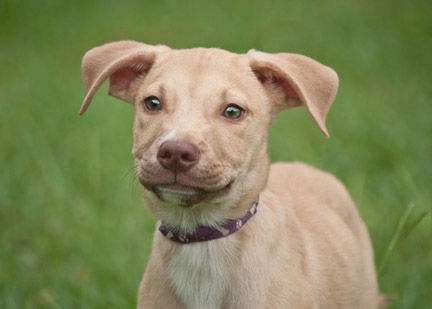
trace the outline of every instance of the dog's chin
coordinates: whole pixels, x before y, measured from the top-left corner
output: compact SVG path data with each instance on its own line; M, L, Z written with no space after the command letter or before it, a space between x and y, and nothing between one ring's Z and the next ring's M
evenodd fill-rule
M181 207L188 208L192 207L201 203L208 202L212 201L225 195L230 191L231 186L232 182L231 182L221 188L212 190L205 190L201 188L185 185L179 183L169 184L142 184L146 189L152 192L156 195L158 199L164 202L175 204Z

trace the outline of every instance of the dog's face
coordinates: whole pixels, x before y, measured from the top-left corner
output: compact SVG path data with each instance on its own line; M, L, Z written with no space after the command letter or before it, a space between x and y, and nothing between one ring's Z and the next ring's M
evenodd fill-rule
M238 55L215 49L178 50L161 56L154 64L138 90L135 99L134 154L138 176L142 184L162 201L166 201L182 207L200 207L201 203L236 200L246 192L255 191L246 178L256 178L256 172L265 179L266 163L265 159L267 130L272 116L271 107L265 94L255 76ZM259 161L263 168L256 169L253 163Z
M212 215L215 220L238 216L256 198L265 185L268 171L267 144L268 129L276 113L280 110L301 105L306 107L323 132L327 134L324 124L326 114L335 94L338 79L332 70L304 56L285 54L273 55L252 51L243 56L218 49L171 50L162 46L150 46L135 42L125 41L103 45L88 52L83 61L84 78L89 89L82 111L86 109L93 95L104 80L110 77L110 94L135 105L134 141L133 152L138 177L145 190L150 207L169 224L175 225L181 217L192 215L198 223L210 224Z

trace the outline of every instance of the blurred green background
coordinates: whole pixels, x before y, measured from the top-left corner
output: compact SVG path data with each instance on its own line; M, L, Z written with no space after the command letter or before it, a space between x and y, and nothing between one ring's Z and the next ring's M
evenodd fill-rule
M131 154L133 110L130 106L99 92L85 118L77 115L84 93L80 71L80 60L86 50L109 41L132 39L152 44L162 43L175 48L219 47L236 52L245 52L251 48L272 52L284 51L305 54L334 68L340 76L340 92L327 120L332 139L324 139L303 108L282 113L270 135L271 160L304 161L336 174L347 186L359 208L372 236L382 292L399 296L390 308L430 308L432 279L432 221L431 217L432 149L432 1L312 1L113 1L65 1L59 0L23 1L0 0L0 308L134 308L137 288L150 250L154 221L143 203L140 187L135 179Z

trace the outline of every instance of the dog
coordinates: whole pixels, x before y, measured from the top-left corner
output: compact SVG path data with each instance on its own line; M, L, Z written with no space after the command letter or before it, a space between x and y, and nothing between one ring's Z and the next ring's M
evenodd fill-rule
M198 48L177 50L161 45L149 45L133 41L118 41L93 48L85 54L82 64L83 80L88 91L79 114L85 113L99 87L109 78L109 95L133 104L135 110L133 151L137 176L143 188L147 205L159 220L155 231L152 252L138 292L138 308L233 308L237 309L252 308L378 308L383 300L378 291L372 247L368 233L351 198L342 184L332 175L301 163L269 163L267 142L268 131L278 112L299 106L304 106L323 134L329 135L324 121L338 89L338 76L332 69L306 56L287 53L268 53L252 50L242 55L215 48Z

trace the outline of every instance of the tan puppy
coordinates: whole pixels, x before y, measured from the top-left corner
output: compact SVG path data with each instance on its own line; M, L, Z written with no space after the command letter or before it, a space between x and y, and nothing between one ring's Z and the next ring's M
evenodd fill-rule
M148 206L160 220L154 236L153 249L139 291L138 308L272 308L378 308L379 298L371 245L367 231L349 195L343 185L331 175L300 163L278 163L270 166L267 151L268 130L278 111L303 105L326 136L325 118L338 88L338 78L333 70L307 57L294 54L269 54L252 50L241 55L217 49L172 50L164 46L153 46L131 41L120 41L97 47L86 53L83 62L83 75L88 92L80 113L85 112L95 93L106 79L110 79L109 94L134 105L135 113L133 153L138 177L143 186Z

